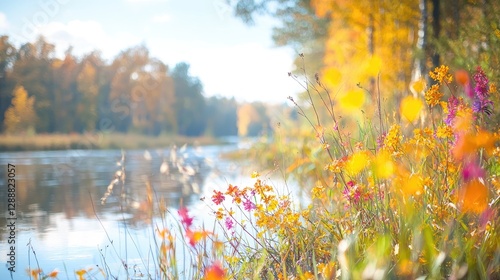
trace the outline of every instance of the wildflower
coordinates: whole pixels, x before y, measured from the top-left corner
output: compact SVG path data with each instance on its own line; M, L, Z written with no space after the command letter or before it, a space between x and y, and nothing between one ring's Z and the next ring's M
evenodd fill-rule
M223 208L220 208L214 213L216 214L216 218L219 220L223 220L222 219L224 215L223 210Z
M465 86L469 84L469 76L466 70L460 69L462 70L457 70L455 73L455 79L457 82L459 84L465 87Z
M395 124L390 127L390 128L384 140L384 147L387 148L394 150L399 146L402 139L401 129L399 125Z
M238 196L239 194L239 188L236 186L232 186L234 185L229 184L228 188L225 194L232 196Z
M357 184L353 181L349 181L343 191L344 198L353 203L356 204L360 201L361 196L361 192L360 189Z
M476 213L478 214L483 212L487 207L488 205L488 189L480 180L474 179L467 183L460 191L458 196L458 200L462 203L462 211L465 212Z
M418 117L423 106L422 102L419 99L412 96L407 96L401 101L400 106L400 113L407 121L411 123L412 122Z
M258 172L254 171L251 175L251 178L254 179L260 177L260 174Z
M255 209L256 209L256 207L254 203L248 199L244 199L246 200L243 203L244 209L249 212Z
M438 104L439 104L440 98L442 98L443 95L444 94L439 91L439 85L435 84L436 85L432 85L431 88L426 91L424 96L427 104L431 107L433 107Z
M436 135L439 138L444 138L444 139L453 137L453 132L450 126L445 124L444 124L442 125L441 125L437 128Z
M225 197L223 193L219 191L215 190L214 191L214 195L212 197L212 201L217 205L221 204L225 199Z
M474 80L476 84L475 89L475 94L473 103L472 108L475 113L483 112L490 116L492 110L488 107L494 103L489 99L489 82L483 70L478 66L475 74L474 75Z
M462 174L464 180L467 181L485 176L485 171L476 163L472 161L471 161L467 163L466 164L463 169Z
M186 232L186 236L188 240L188 243L193 247L201 240L207 237L210 233L211 232L203 231L193 231L189 229L187 229Z
M222 265L220 262L216 261L210 266L205 269L205 275L204 279L207 280L222 280L226 279L225 275L225 271L222 267Z
M444 80L445 83L451 83L452 79L452 75L448 73L449 67L444 65L439 66L441 67L436 67L434 71L429 72L429 76L440 84L442 84Z
M225 221L225 225L228 230L231 230L233 228L234 224L234 223L231 217L226 217Z
M457 109L463 104L463 100L455 97L455 96L452 95L448 100L446 108L447 114L447 118L446 116L445 122L447 125L451 125L457 113Z
M394 172L395 168L395 166L388 152L384 150L381 150L377 155L372 165L372 168L374 172L375 176L376 176L381 179L386 179L390 177Z
M366 152L356 152L351 156L347 162L346 166L346 170L350 175L354 176L358 174L360 172L367 166L369 162L369 158Z
M189 216L188 211L186 207L182 207L182 208L178 210L178 213L181 218L181 221L185 228L189 228L192 224L193 218Z
M47 275L49 278L57 278L58 272L60 271L56 270L54 270Z
M29 276L34 278L35 280L40 279L38 278L39 276L42 272L42 270L41 269L28 269L26 270Z

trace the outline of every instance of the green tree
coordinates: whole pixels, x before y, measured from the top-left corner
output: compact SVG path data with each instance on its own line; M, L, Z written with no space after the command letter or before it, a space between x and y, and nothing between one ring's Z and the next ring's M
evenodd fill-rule
M205 111L205 100L202 94L203 86L198 78L190 76L189 71L190 66L186 63L180 63L176 65L171 74L174 82L175 94L175 100L176 116L178 133L182 135L191 136L198 136L203 134L206 126Z
M55 98L54 89L53 55L54 57L55 46L45 41L44 37L40 37L35 43L28 43L21 46L16 55L16 60L13 66L12 73L13 80L18 84L22 84L31 95L36 97L35 109L38 120L36 124L36 132L46 132L51 133L56 131L56 110L54 110Z
M34 131L36 118L36 114L34 109L35 97L28 97L27 91L21 86L17 86L14 91L13 96L12 103L5 113L4 122L4 126L7 133L16 133Z
M13 62L14 64L17 51L13 45L9 41L9 36L0 36L0 124L4 123L4 116L5 112L11 103L14 84L11 73Z

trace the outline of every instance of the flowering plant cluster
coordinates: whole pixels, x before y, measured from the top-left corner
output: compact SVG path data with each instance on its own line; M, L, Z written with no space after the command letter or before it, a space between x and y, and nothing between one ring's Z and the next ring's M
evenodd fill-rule
M232 277L251 274L276 279L376 279L395 278L414 279L418 277L462 279L482 279L500 277L500 242L498 208L500 197L499 127L490 128L484 123L494 110L492 95L497 94L495 85L489 81L483 70L478 66L471 79L466 71L458 70L453 77L448 66L439 66L428 74L435 83L426 89L425 82L419 81L412 85L413 96L404 97L399 108L400 121L381 117L379 126L370 123L356 134L342 131L342 124L333 119L331 133L318 117L314 129L318 143L317 150L309 150L285 169L310 186L310 203L305 207L297 207L297 198L281 194L259 177L251 187L240 187L229 185L226 191L215 191L211 199L214 214L228 234L232 251L224 264ZM258 270L248 270L248 262L258 264Z

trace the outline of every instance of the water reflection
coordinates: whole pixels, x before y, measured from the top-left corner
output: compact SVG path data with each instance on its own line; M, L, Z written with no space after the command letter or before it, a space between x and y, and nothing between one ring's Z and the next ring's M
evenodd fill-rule
M4 167L9 163L16 165L17 215L17 261L18 271L16 279L21 279L27 275L23 272L28 266L28 256L27 243L32 244L37 251L41 268L48 270L58 267L61 271L64 265L68 270L71 279L73 270L103 262L99 250L104 249L110 240L119 240L123 242L131 238L138 244L150 244L151 227L144 227L145 224L151 224L157 214L153 211L151 201L158 202L161 197L166 208L178 209L181 203L187 206L199 203L207 184L207 179L217 177L223 173L224 180L232 181L239 176L234 164L219 157L221 153L238 147L234 146L212 146L200 148L184 147L153 150L138 150L126 151L124 159L120 150L106 150L94 151L88 150L64 151L0 153L0 165ZM7 242L6 219L0 219L0 261L4 264L7 260ZM139 248L135 254L129 252L125 245L124 256L130 253L129 260L140 259L148 254L148 248ZM101 204L101 199L109 188L110 182L122 176L121 171L124 175L124 184L118 183L113 186L112 192L106 199L105 203ZM7 193L3 191L0 194L0 209L6 211ZM0 270L0 279L9 279L8 271L2 266ZM0 178L6 178L6 168L0 168ZM113 264L113 256L108 255L108 262ZM122 260L118 258L115 263L119 266ZM1 179L1 184L5 183L6 179ZM100 222L96 220L96 215L100 218ZM109 231L107 236L103 228Z

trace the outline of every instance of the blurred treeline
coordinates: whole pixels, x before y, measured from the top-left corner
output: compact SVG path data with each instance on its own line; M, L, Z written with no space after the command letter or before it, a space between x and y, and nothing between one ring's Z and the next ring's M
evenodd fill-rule
M395 106L403 96L410 94L410 83L420 79L426 80L430 87L429 72L442 64L449 66L452 72L458 69L466 69L470 74L474 72L477 66L481 66L491 81L497 82L500 78L500 1L486 0L403 0L399 1L377 0L342 1L324 0L230 0L235 15L251 25L262 14L272 16L278 22L274 29L273 38L277 46L290 46L297 51L295 74L301 75L306 73L313 82L317 76L334 97L340 98L344 94L363 86L372 96L366 96L367 109L374 108L375 103L371 103L379 92L389 106ZM303 95L304 99L309 100L309 96Z
M79 133L96 131L153 135L173 135L196 136L206 135L216 137L236 135L253 136L265 133L269 130L269 119L266 107L261 103L238 104L234 98L216 97L204 97L203 86L199 78L190 75L188 63L180 63L171 68L158 59L151 57L147 48L143 46L136 46L123 51L111 61L105 61L97 50L77 58L69 48L62 59L55 56L55 46L41 37L32 43L26 43L17 48L9 40L8 36L1 36L0 44L0 132L9 133ZM243 116L241 110L250 114L238 121L238 115Z

